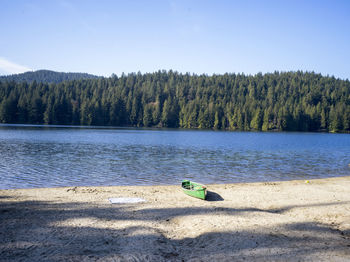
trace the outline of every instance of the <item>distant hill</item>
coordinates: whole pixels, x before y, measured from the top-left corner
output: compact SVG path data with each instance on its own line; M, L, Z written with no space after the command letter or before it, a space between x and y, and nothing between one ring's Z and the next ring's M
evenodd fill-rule
M23 73L4 76L0 76L0 81L4 81L27 82L34 82L32 81L47 83L58 83L69 80L93 79L95 79L100 78L97 76L85 73L70 73L58 72L47 70L37 70L39 71L27 72Z

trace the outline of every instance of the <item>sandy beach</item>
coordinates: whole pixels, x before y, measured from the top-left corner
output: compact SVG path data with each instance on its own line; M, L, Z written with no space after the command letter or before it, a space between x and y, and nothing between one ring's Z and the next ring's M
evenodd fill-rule
M350 176L320 180L259 183L208 185L208 201L192 198L184 194L179 186L76 187L41 189L0 190L0 261L287 261L350 261ZM112 204L107 200L113 197L139 197L147 202L128 204Z

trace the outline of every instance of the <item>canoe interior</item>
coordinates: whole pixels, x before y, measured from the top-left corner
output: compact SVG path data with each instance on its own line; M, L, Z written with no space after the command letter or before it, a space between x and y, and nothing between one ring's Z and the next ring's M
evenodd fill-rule
M206 197L207 192L206 190L206 186L205 186L201 184L197 183L187 180L183 180L182 183L182 188L184 192L185 193L193 197L199 198L204 200Z

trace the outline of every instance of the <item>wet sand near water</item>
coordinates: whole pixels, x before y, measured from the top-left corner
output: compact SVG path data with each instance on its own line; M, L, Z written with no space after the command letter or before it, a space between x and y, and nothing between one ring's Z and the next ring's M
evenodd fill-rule
M192 198L184 194L179 186L148 186L82 187L0 190L0 261L350 261L350 177L335 178L303 181L237 184L207 185L209 192L207 201ZM124 204L111 204L107 198L142 198L147 202Z

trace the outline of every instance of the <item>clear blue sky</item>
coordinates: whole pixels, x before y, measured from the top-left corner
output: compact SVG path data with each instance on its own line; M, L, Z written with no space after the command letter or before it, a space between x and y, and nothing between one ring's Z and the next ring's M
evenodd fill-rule
M350 80L350 1L312 1L302 0L256 1L186 0L182 1L170 0L127 0L123 1L111 0L82 1L68 0L0 0L0 74L5 74L42 69L69 72L86 72L99 75L109 76L113 73L119 75L123 72L152 72L162 69L172 69L180 72L203 73L209 74L231 72L248 74L295 70L311 71Z

